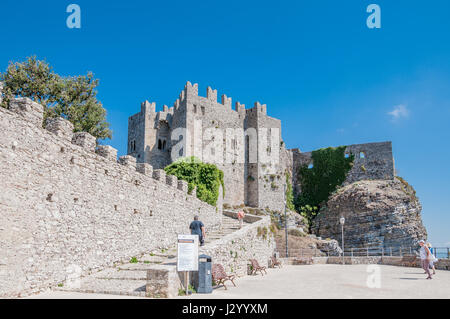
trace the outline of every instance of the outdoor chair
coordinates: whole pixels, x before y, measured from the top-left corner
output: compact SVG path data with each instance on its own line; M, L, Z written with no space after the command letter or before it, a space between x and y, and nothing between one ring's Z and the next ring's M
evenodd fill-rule
M271 259L271 263L273 268L275 268L277 265L280 269L282 266L282 265L281 261L277 260L278 259L274 256L272 256Z
M223 285L226 291L228 289L227 288L225 284L226 281L231 281L236 288L236 286L233 280L237 277L234 275L227 275L222 265L220 264L213 264L212 267L212 279L216 284L218 286Z
M266 268L267 267L262 266L261 267L256 259L250 259L252 270L252 274L254 273L256 275L258 271L263 275L263 270L267 275Z

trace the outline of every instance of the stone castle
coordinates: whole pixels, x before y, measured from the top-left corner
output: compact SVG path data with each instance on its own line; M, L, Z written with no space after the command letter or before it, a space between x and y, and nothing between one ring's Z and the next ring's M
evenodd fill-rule
M108 145L96 145L96 138L85 132L73 132L73 124L62 118L50 119L43 128L44 107L27 98L14 98L6 108L0 107L0 180L0 297L9 297L53 287L69 278L73 272L85 275L145 252L171 247L177 235L184 233L194 214L199 215L209 230L222 228L225 205L244 205L280 211L284 209L284 188L288 175L296 193L302 191L296 173L301 165L312 164L311 154L295 149L287 150L281 139L281 121L267 115L266 106L259 103L249 110L237 102L235 111L231 109L231 99L223 95L221 103L217 103L217 91L208 88L207 98L198 96L198 86L187 83L175 105L157 113L154 103L143 102L141 112L129 118L128 155L117 157L117 150ZM319 219L315 232L323 237L337 237L336 221L342 213L353 227L352 237L345 240L356 245L410 243L426 234L420 220L420 204L410 190L394 178L394 165L391 142L347 146L346 153L356 155L345 182L350 187L330 199L329 206L334 209ZM188 193L188 183L166 173L162 168L172 162L174 150L181 155L189 154L188 149L198 147L212 153L219 148L228 160L218 165L224 172L225 197L220 187L216 208L199 200L194 192ZM270 216L250 216L246 218L260 218L251 225L211 243L204 251L234 272L245 274L248 258L256 258L266 266L275 248L273 234L260 235L272 225ZM232 136L212 134L199 145L195 136L199 132L234 128ZM353 186L355 181L373 182L377 185L361 185L357 190L361 203L355 200ZM193 136L182 133L188 129L194 130ZM366 237L362 237L359 224L363 226ZM230 251L234 251L234 258L229 257ZM394 201L392 189L397 193Z
M256 102L252 108L245 108L244 104L236 102L233 110L231 98L223 94L219 104L217 91L207 87L206 98L198 95L198 84L187 83L172 107L164 105L162 111L156 112L156 105L147 101L142 103L140 112L130 117L128 121L128 154L136 158L138 162L151 164L153 168L161 169L173 162L173 147L181 145L180 154L187 155L183 148L195 150L201 147L204 153L208 148L208 140L222 152L225 158L232 158L233 161L215 162L224 173L225 194L224 203L231 206L243 205L281 211L284 209L284 190L287 172L295 192L301 192L297 173L299 166L312 164L311 153L304 153L297 149L287 149L281 137L281 121L268 115L266 105ZM369 179L393 180L394 176L394 164L391 142L349 145L346 152L355 155L354 166L348 175L346 183ZM203 134L208 136L199 147L194 145L195 134ZM180 139L179 135L186 131L195 133L186 135L187 139ZM225 143L214 144L214 138ZM214 132L229 132L233 134L222 133L215 136ZM208 130L213 130L213 134L207 134Z

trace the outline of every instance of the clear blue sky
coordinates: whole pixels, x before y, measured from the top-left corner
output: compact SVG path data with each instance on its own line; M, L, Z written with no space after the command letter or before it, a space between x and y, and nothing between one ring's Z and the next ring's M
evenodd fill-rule
M58 74L75 75L93 71L100 80L99 97L107 110L114 136L109 143L125 155L127 134L127 117L139 111L142 100L156 101L158 109L164 104L171 106L186 82L198 83L203 96L208 85L240 102L250 106L257 100L267 104L269 115L282 119L284 140L289 148L297 147L306 151L328 146L392 140L398 172L415 187L423 205L423 219L432 242L450 245L450 191L449 147L450 91L450 0L420 1L403 0L289 1L150 1L109 1L75 0L40 1L2 0L1 13L0 71L4 71L9 61L19 61L32 54L47 60ZM80 5L82 12L82 28L77 30L66 28L66 8L71 2ZM376 2L381 8L382 28L377 30L366 28L366 6Z

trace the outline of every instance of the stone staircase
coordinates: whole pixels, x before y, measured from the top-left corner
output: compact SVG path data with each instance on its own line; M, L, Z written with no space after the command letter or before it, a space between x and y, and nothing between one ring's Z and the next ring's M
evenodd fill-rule
M175 244L172 248L166 249L156 250L145 254L137 258L137 262L131 262L122 264L93 273L74 282L67 282L62 286L54 289L57 290L90 293L94 293L137 296L145 297L147 270L151 268L156 264L176 264L177 248ZM223 215L221 227L210 231L206 230L206 235L205 244L213 242L235 231L239 230L239 224L238 220Z

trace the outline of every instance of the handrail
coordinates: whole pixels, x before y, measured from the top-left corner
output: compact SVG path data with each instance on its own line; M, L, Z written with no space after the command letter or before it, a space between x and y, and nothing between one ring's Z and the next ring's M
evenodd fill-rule
M363 256L368 257L375 257L380 256L382 257L397 256L401 257L406 255L419 255L419 247L415 246L414 247L396 246L375 246L371 247L356 247L346 248L343 253L344 256L355 257L359 257ZM294 257L311 256L342 256L342 253L338 254L335 250L331 250L314 248L289 248L289 255ZM432 253L439 259L450 259L450 247L432 247ZM282 258L286 254L280 246L278 252Z

